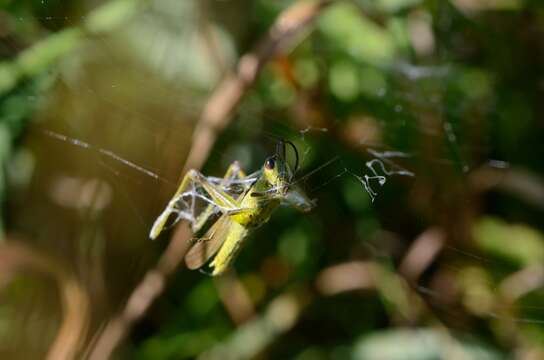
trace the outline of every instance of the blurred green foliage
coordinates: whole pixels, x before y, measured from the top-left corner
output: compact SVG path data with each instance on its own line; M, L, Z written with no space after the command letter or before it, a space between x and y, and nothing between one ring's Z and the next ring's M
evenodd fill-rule
M302 175L326 165L300 182L319 205L307 215L282 207L267 224L253 232L235 265L236 273L216 280L196 271L180 270L116 354L116 358L139 359L225 358L366 359L527 359L544 357L544 269L544 168L542 160L544 73L544 5L541 1L485 0L360 0L340 1L325 9L284 55L272 58L236 110L229 126L222 132L202 172L219 177L234 159L251 173L275 147L273 136L293 140L302 155ZM242 55L252 50L280 15L297 1L247 0L207 1L5 1L0 1L0 194L8 243L13 234L75 276L86 291L90 305L88 335L82 342L87 346L106 321L124 305L130 293L167 247L167 237L152 243L146 238L150 225L174 191L202 108L214 89ZM62 305L56 290L41 284L39 274L31 282L0 255L2 298L0 305L0 358L43 358L61 322ZM158 174L154 180L99 151L103 149ZM60 141L46 134L50 130L77 140Z

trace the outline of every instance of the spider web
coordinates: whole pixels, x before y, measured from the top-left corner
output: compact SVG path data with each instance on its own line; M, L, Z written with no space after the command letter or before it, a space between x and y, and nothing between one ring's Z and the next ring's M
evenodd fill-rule
M318 171L328 171L323 182L311 191L322 190L338 179L349 176L355 179L373 203L380 201L379 192L398 177L414 178L418 176L416 171L403 163L419 158L414 152L395 150L379 150L369 146L365 151L370 158L358 167L349 167L341 166L330 171L329 163L318 165ZM168 226L182 220L188 221L194 225L198 218L208 206L212 204L212 216L216 216L226 209L221 209L199 183L192 183L190 187L176 198L175 217ZM159 182L168 186L169 195L162 197L168 199L175 190L176 183L158 174L159 172L129 161L115 151L100 147L81 140L47 130L47 135L80 147L117 161L146 175ZM289 129L291 137L297 137L305 146L302 152L301 163L306 164L312 152L318 150L312 146L310 141L313 136L327 136L335 132L336 128L314 127L309 126L301 130ZM204 176L206 180L232 196L239 196L245 188L255 180L257 174L253 174L243 179L227 179L211 176ZM442 129L454 152L455 161L461 164L464 175L468 174L472 168L462 156L459 150L461 146L453 125L445 120L442 124ZM383 97L390 96L421 105L427 108L440 107L431 100L405 91L379 90L379 96ZM83 90L100 103L121 109L123 113L133 116L142 116L142 113L119 104L112 98L89 86ZM420 78L436 73L441 77L447 76L451 70L447 67L434 68L426 67L403 67L399 69L412 78ZM464 249L448 246L444 251L458 253L463 252L462 256L477 264L487 264L489 260ZM185 101L178 96L178 105L193 115L198 115L204 100L196 101ZM417 290L432 299L442 301L441 295L429 287L419 284ZM265 116L258 110L253 112L243 108L238 115L253 118L262 116L267 122L273 116ZM113 56L114 52L105 40L97 39L102 46L101 50L106 57ZM539 324L543 321L538 318L514 317L514 321L522 323ZM509 166L507 162L500 160L488 160L491 166L503 169ZM392 107L401 116L406 107L405 102L401 101ZM129 205L132 211L140 216L142 205L132 202ZM148 94L145 100L151 106L161 100L156 96ZM65 18L42 17L42 21L65 21ZM140 224L148 231L151 226L140 217ZM156 65L161 60L150 56L146 60ZM432 160L443 162L452 162L451 158L441 157ZM503 316L492 311L486 314L492 318L499 318ZM433 132L437 129L421 127L422 132ZM70 126L70 130L75 129L75 135L83 133L75 126ZM339 156L333 163L341 163L343 157ZM134 196L129 193L125 197L132 201ZM165 72L170 74L172 70L165 66ZM118 84L112 83L111 88L117 88ZM147 83L141 82L139 86L145 87ZM139 162L139 155L132 157ZM157 209L162 209L165 204L161 204ZM361 138L359 142L364 143L366 139ZM148 118L152 123L158 120ZM164 142L168 141L168 137L163 137ZM402 126L395 130L402 131ZM128 178L136 178L129 174Z
M230 213L246 209L240 207L236 208L222 206L215 201L205 189L201 183L192 180L188 189L169 201L177 205L172 207L173 213L176 214L176 218L168 227L172 226L181 220L186 220L190 222L194 229L200 217L208 209L212 210L206 216L211 217L208 219L202 219L206 224L216 216L223 213ZM255 172L241 179L236 178L232 176L229 178L220 178L212 176L205 176L201 174L202 178L222 192L238 200L242 194L255 182L260 175L260 172Z

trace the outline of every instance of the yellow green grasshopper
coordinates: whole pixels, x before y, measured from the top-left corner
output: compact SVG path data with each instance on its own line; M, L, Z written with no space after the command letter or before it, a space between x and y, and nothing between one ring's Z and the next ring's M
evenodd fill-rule
M165 228L167 222L171 215L177 215L176 222L180 219L179 214L187 204L182 200L186 194L195 195L195 188L203 189L200 197L207 201L208 205L192 222L193 233L198 234L209 221L214 213L220 213L219 217L207 230L204 235L196 240L185 256L185 262L188 268L195 269L203 267L213 257L209 265L213 276L224 273L230 266L248 235L249 231L267 222L275 209L281 204L289 205L303 212L308 211L315 205L293 180L299 165L299 158L297 149L291 141L280 140L275 154L267 158L260 170L247 176L237 161L230 165L224 177L219 179L206 177L196 170L191 170L186 174L176 192L164 210L155 221L150 232L150 238L155 240ZM286 145L292 146L295 156L294 172L290 167L286 158ZM232 189L233 182L237 191Z

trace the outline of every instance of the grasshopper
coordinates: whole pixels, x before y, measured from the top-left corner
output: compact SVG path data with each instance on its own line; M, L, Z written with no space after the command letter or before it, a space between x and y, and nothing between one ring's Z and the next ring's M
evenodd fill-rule
M213 181L196 170L191 170L187 172L174 195L162 213L157 217L150 231L150 238L155 240L165 228L166 223L172 214L179 214L183 210L183 198L191 188L200 187L207 195L209 204L192 222L192 232L197 235L209 221L213 214L219 210L220 216L207 230L203 236L198 237L184 258L188 269L197 269L203 267L213 257L209 265L212 276L222 274L229 268L251 230L267 222L274 211L281 204L291 206L303 212L310 211L314 204L293 179L299 165L298 152L293 142L282 140L277 144L276 153L266 159L261 169L247 176L237 161L231 164L223 178ZM286 145L292 146L295 156L295 164L293 172L286 159ZM226 188L234 181L241 186L241 190L236 194Z

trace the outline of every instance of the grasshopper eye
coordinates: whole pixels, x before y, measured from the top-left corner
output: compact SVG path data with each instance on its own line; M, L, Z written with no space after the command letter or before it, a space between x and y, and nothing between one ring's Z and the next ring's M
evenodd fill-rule
M273 169L275 166L275 162L274 158L268 158L265 163L265 167L269 170Z

